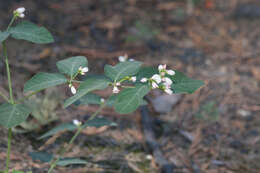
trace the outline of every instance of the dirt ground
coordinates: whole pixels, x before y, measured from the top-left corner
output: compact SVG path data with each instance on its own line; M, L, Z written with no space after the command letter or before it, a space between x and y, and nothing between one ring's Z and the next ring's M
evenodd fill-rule
M112 64L118 61L117 57L126 53L132 58L144 61L145 65L156 66L161 63L166 63L169 67L183 72L193 78L204 80L206 85L192 95L181 95L171 111L163 114L155 111L151 104L151 116L159 122L154 129L161 150L165 158L171 163L177 165L173 172L180 173L260 173L260 167L260 40L260 4L258 0L194 0L194 6L188 5L188 1L176 0L96 0L0 0L0 29L4 28L10 19L12 10L20 6L26 7L26 19L47 27L54 35L55 43L47 45L35 45L21 41L9 40L8 47L16 97L22 96L23 82L39 71L52 72L56 70L55 61L74 55L83 55L88 58L90 70L95 73L101 73L105 64ZM58 167L55 172L63 173L67 172L76 173L86 172L151 173L160 172L160 168L145 144L140 115L138 111L132 115L119 115L110 110L105 110L101 114L117 123L117 127L98 129L87 129L77 140L66 157L82 157L90 162L85 165ZM46 172L48 164L32 160L29 152L43 151L54 153L58 150L60 145L71 137L73 133L66 133L54 142L48 145L43 145L47 140L35 140L44 132L63 122L68 122L75 118L83 119L97 108L90 106L71 107L63 111L62 106L63 99L70 94L67 87L61 87L41 93L32 99L43 106L44 113L34 113L40 115L45 115L45 121L32 130L28 127L22 127L28 133L15 133L13 142L11 168L23 170L31 170L36 173ZM0 169L4 168L5 153L7 144L7 130L0 127ZM0 61L0 91L7 92L4 63ZM157 92L151 94L151 98L159 97ZM38 101L44 97L45 103ZM52 117L56 121L48 122ZM32 116L28 121L34 122Z

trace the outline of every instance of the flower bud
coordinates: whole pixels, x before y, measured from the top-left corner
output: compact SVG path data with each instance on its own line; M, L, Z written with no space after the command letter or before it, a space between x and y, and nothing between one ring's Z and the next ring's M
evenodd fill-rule
M148 79L146 78L142 78L140 81L143 83L147 82Z
M121 91L117 88L119 87L114 86L113 91L114 94L116 94L120 92Z

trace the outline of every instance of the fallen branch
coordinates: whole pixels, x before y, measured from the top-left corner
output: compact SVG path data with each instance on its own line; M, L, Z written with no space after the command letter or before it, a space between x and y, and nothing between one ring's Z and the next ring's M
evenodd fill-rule
M166 159L165 158L155 137L152 127L153 121L149 114L149 112L147 106L143 106L139 109L141 109L141 121L143 126L143 130L145 141L149 149L152 153L155 159L155 160L161 168L162 172L163 173L174 173L174 168L176 168L176 166L172 163L171 163Z

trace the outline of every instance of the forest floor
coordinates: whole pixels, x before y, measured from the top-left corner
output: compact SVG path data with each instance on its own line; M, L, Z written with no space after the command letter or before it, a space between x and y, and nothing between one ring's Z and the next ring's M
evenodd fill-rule
M88 59L91 72L101 73L105 64L113 64L118 61L118 56L126 54L131 58L144 61L146 66L156 66L162 63L185 73L190 77L206 81L206 85L192 95L174 95L170 97L162 97L161 93L155 92L150 95L151 99L167 104L170 111L163 113L155 108L157 103L150 105L151 116L159 122L154 129L161 150L165 158L171 163L176 164L175 173L260 173L260 167L260 35L260 3L256 0L197 0L194 6L187 6L186 1L178 0L173 1L169 0L127 0L123 1L107 0L94 1L90 0L9 0L0 2L0 28L3 29L11 18L12 10L22 6L26 7L26 19L47 27L54 35L55 43L48 45L35 45L21 41L9 40L8 47L16 97L22 97L23 83L39 71L52 72L56 71L55 62L74 55L85 55ZM90 161L85 165L58 167L55 172L63 173L67 172L74 173L88 172L149 173L159 172L160 168L145 144L139 110L131 115L119 115L111 110L106 110L100 113L107 118L117 123L118 127L93 128L85 130L76 141L71 150L67 153L65 157L80 157ZM44 173L48 168L48 164L33 160L30 156L32 152L39 151L53 153L58 152L60 144L70 139L73 133L65 133L58 139L49 144L45 144L46 140L36 140L41 134L61 123L70 121L75 118L83 119L97 108L91 105L61 109L64 98L70 96L69 88L60 87L48 90L32 98L31 101L41 106L34 112L35 116L43 116L45 120L31 129L36 120L32 117L28 120L27 125L16 129L12 144L11 167L20 170L31 170L35 173ZM7 130L0 127L0 169L4 168L6 155L7 141ZM7 93L7 82L4 65L1 60L0 65L0 91ZM28 133L18 133L22 130ZM56 120L49 123L52 118ZM42 97L45 101L41 102Z

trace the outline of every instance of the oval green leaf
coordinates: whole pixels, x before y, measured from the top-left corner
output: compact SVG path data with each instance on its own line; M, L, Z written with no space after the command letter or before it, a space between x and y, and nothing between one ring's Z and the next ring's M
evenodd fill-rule
M200 80L191 79L181 72L175 70L175 75L173 76L168 76L172 79L173 83L171 86L172 90L173 88L174 93L188 93L190 94L194 92L199 88L204 85L204 82Z
M1 125L7 128L11 128L16 126L25 121L31 112L31 110L24 105L20 104L15 104L5 103L0 106L0 113L1 111L0 118L0 125Z
M28 21L24 21L15 26L10 28L9 31L12 37L16 39L20 39L28 41L35 43L42 44L52 43L54 40L52 36L49 31L45 28L44 27L40 27Z
M130 113L136 110L143 102L143 98L150 90L149 86L139 84L141 85L138 85L134 88L129 88L125 89L119 93L116 100L114 105L115 109L118 113L125 114Z
M75 75L78 71L79 67L86 67L88 64L87 58L83 56L75 56L77 57L73 57L69 58L59 61L56 63L58 70L62 73L69 75L71 77Z
M66 83L67 81L67 79L62 74L54 73L50 73L40 72L34 76L28 81L25 84L24 88L24 92L32 91L36 91L48 88L54 86Z
M125 61L127 62L122 62L116 65L117 66L106 65L104 69L105 75L114 81L117 81L127 76L132 76L138 73L139 70L142 64L142 62L136 61Z

